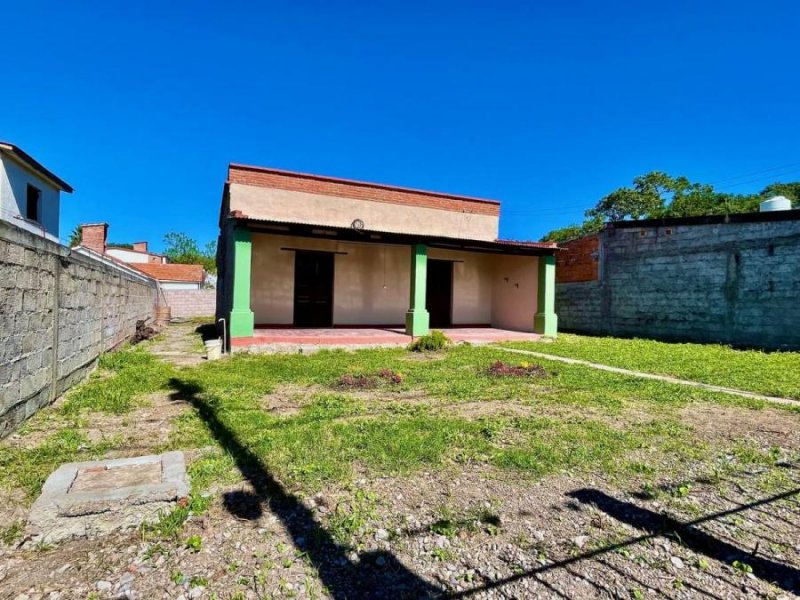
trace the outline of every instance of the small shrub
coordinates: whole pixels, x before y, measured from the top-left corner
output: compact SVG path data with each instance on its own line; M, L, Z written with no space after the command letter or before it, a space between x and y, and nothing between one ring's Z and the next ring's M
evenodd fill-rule
M415 352L436 351L442 350L451 345L453 341L441 331L437 330L433 330L428 334L420 337L411 342L408 346L408 350Z
M498 360L488 367L487 372L491 376L503 377L507 376L514 377L546 377L547 373L546 369L539 365L531 365L527 363L522 363L519 365L510 365Z

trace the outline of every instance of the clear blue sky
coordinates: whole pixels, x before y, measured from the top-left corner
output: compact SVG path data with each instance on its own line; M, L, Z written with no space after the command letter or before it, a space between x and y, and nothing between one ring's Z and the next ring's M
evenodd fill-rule
M659 169L741 192L757 190L770 181L800 179L800 3L732 0L725 2L361 2L187 2L87 3L33 1L4 4L2 91L0 95L0 138L18 144L77 188L62 201L62 238L79 222L108 221L113 241L149 240L158 248L168 230L184 231L203 242L216 237L219 204L228 162L239 162L493 198L503 200L502 236L529 240L575 220L601 196L649 170ZM792 163L792 167L750 176L746 174Z

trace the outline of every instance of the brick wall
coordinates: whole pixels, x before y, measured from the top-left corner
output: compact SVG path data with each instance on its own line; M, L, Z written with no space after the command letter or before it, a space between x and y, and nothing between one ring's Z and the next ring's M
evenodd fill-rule
M597 280L599 275L599 235L593 235L561 244L562 251L556 254L556 283L592 281Z
M64 247L0 220L0 338L3 342L0 346L0 437L4 436L43 406L51 402L88 373L95 365L99 355L126 340L134 332L136 320L153 316L157 298L155 281L131 276L88 257L71 253Z
M345 197L358 199L443 209L467 213L499 216L500 208L499 202L441 193L406 189L372 183L351 181L321 176L293 173L236 165L231 165L229 169L228 182L234 183Z
M183 318L192 317L211 317L215 315L216 309L217 293L216 289L203 289L199 290L164 290L164 294L167 303L170 308L171 317L179 317Z
M556 308L561 329L588 333L643 337L679 341L713 342L767 348L800 348L800 218L799 214L775 217L761 222L743 222L633 226L605 229L599 236L599 280L587 282L563 282L556 285Z

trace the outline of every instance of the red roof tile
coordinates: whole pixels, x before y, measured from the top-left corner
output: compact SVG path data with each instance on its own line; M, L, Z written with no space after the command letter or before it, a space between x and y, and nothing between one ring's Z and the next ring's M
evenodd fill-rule
M194 264L169 264L147 263L128 263L128 265L159 281L169 281L192 282L201 283L203 280L203 266Z

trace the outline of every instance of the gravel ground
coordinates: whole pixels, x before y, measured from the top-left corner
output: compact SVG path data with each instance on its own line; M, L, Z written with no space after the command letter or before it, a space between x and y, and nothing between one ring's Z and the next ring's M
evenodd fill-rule
M537 482L517 481L505 474L479 468L400 479L360 480L351 487L301 499L263 484L252 474L253 481L220 491L220 499L205 516L191 518L177 540L147 541L138 533L119 534L100 539L71 541L56 548L22 549L5 548L0 555L0 597L21 599L60 598L419 598L423 597L526 598L792 598L800 589L800 472L797 465L788 464L759 472L742 471L711 482L698 474L691 483L675 489L621 491L608 481L554 476ZM765 483L780 482L769 495L763 491ZM200 544L186 544L193 535ZM701 520L695 527L683 524Z

